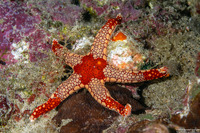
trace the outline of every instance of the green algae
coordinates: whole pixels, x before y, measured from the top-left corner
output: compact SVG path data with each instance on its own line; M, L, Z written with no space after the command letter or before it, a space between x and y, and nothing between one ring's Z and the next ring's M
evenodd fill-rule
M157 38L152 44L153 44L155 48L153 53L153 61L156 62L162 62L162 64L168 66L171 76L170 78L162 81L158 83L152 84L147 88L149 89L145 89L143 95L145 98L145 103L153 108L160 109L165 115L165 113L169 113L175 111L175 109L181 107L182 98L184 95L189 81L194 81L194 71L196 63L196 56L197 52L200 48L197 44L198 43L200 38L195 36L193 32L185 32L187 33L180 34L176 34L168 35L164 37Z

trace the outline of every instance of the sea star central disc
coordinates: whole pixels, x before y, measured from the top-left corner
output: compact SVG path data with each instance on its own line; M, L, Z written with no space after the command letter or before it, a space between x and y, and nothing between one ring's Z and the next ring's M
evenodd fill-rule
M105 60L101 58L94 59L92 54L85 56L82 58L82 63L80 64L76 64L78 65L74 66L74 72L80 74L82 77L80 79L82 83L82 84L86 85L87 84L91 81L92 78L95 78L100 79L100 80L105 78L105 76L103 72L103 70L106 66L107 64Z

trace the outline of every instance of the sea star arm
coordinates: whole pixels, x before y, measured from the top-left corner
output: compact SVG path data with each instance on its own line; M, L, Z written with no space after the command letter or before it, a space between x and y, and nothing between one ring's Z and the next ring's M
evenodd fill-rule
M54 39L52 45L52 51L59 57L63 57L65 59L65 63L72 67L73 67L78 64L81 63L81 60L83 56L81 55L73 54L75 53L70 53L70 51L65 47L64 47L58 43L58 41Z
M77 74L72 74L67 80L63 82L51 96L46 103L43 104L39 106L34 110L29 119L32 121L33 121L40 116L55 108L56 107L65 99L70 95L75 92L81 88L85 87L83 86L85 85L82 85L80 80L79 79L81 76Z
M111 35L115 29L117 25L121 23L122 18L121 15L119 15L115 18L111 19L110 18L104 26L100 29L95 38L92 46L91 49L90 53L92 54L95 59L98 58L102 58L106 60L107 56L107 46L110 39Z
M104 69L103 71L106 78L105 79L106 82L110 82L127 83L133 83L145 81L169 76L168 70L167 67L162 67L158 69L142 70L137 71L131 70L123 70L115 67L111 65L107 65Z
M87 87L86 85L86 88L98 103L99 103L105 107L111 110L113 110L119 113L120 115L125 116L129 116L131 113L131 106L132 105L128 104L125 106L122 105L118 102L114 100L111 96L109 92L104 86L104 81L102 80L96 79L98 78L93 78L89 83Z

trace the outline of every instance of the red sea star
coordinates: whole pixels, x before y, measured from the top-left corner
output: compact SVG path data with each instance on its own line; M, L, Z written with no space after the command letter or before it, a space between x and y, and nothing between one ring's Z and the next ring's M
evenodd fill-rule
M51 96L47 102L37 107L30 116L30 120L33 121L41 115L55 108L65 99L70 95L78 90L82 88L86 88L97 102L111 110L118 112L121 116L127 116L131 114L131 105L127 104L125 107L118 102L113 99L104 85L105 82L130 83L134 83L160 78L169 75L165 66L159 69L142 70L138 71L120 69L113 66L107 63L106 58L107 60L107 48L111 35L115 29L117 25L121 23L122 18L119 14L115 19L109 19L107 23L102 27L96 36L90 52L86 56L79 55L72 53L66 48L61 45L55 40L53 40L53 44L52 49L55 54L60 57L64 57L65 63L69 65L73 68L74 72L67 80L63 82Z

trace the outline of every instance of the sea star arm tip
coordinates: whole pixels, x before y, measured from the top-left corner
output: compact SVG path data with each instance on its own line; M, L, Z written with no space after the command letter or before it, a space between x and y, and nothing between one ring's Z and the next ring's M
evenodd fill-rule
M121 24L122 18L122 17L121 13L119 13L116 18L116 21L119 23L117 24Z
M104 69L103 71L106 78L105 79L106 82L111 82L128 83L133 83L140 82L144 81L151 80L164 77L168 77L169 76L168 69L167 67L162 67L158 69L142 70L137 71L129 70L125 70L117 68L111 65L107 65Z
M81 83L80 79L79 81L80 75L76 74L72 74L67 80L63 82L51 96L46 103L43 104L39 106L34 110L29 119L32 121L33 121L39 117L40 116L44 114L58 106L62 101L70 95L78 90L83 87L84 87Z
M169 71L167 67L160 67L162 68L154 69L146 70L142 70L142 73L144 80L151 80L160 78L165 77L169 77Z
M109 19L104 26L100 29L95 38L94 41L93 45L92 45L90 53L94 56L95 60L97 58L104 58L106 61L107 55L107 49L108 43L112 34L114 31L117 25L121 23L122 19L122 17L123 16L119 15L115 18Z
M30 119L31 122L38 118L40 116L53 109L59 105L61 103L61 99L59 97L58 98L56 94L53 94L51 99L50 97L49 100L45 103L39 106L34 110L29 119Z
M56 39L54 39L52 45L52 50L55 54L56 55L59 57L63 57L65 59L65 63L72 67L73 67L79 63L81 63L81 60L83 56L82 55L78 55L70 52L66 47L64 47L60 44L59 43Z
M123 112L124 115L122 116L130 116L131 114L131 108L132 108L130 104L126 104Z
M167 77L171 74L169 74L169 69L166 67L161 67L161 68L157 70L161 71L159 72L165 74L165 77Z
M60 45L56 39L53 39L52 46L52 50L57 56L58 54L57 53L58 49L63 49L63 46Z
M93 78L88 85L88 87L86 87L91 94L97 102L101 104L103 106L111 110L113 110L117 112L121 115L125 117L125 116L129 116L131 113L131 106L132 105L128 104L125 106L122 105L118 102L112 98L108 90L104 87L104 83L102 83L99 79L95 78Z

